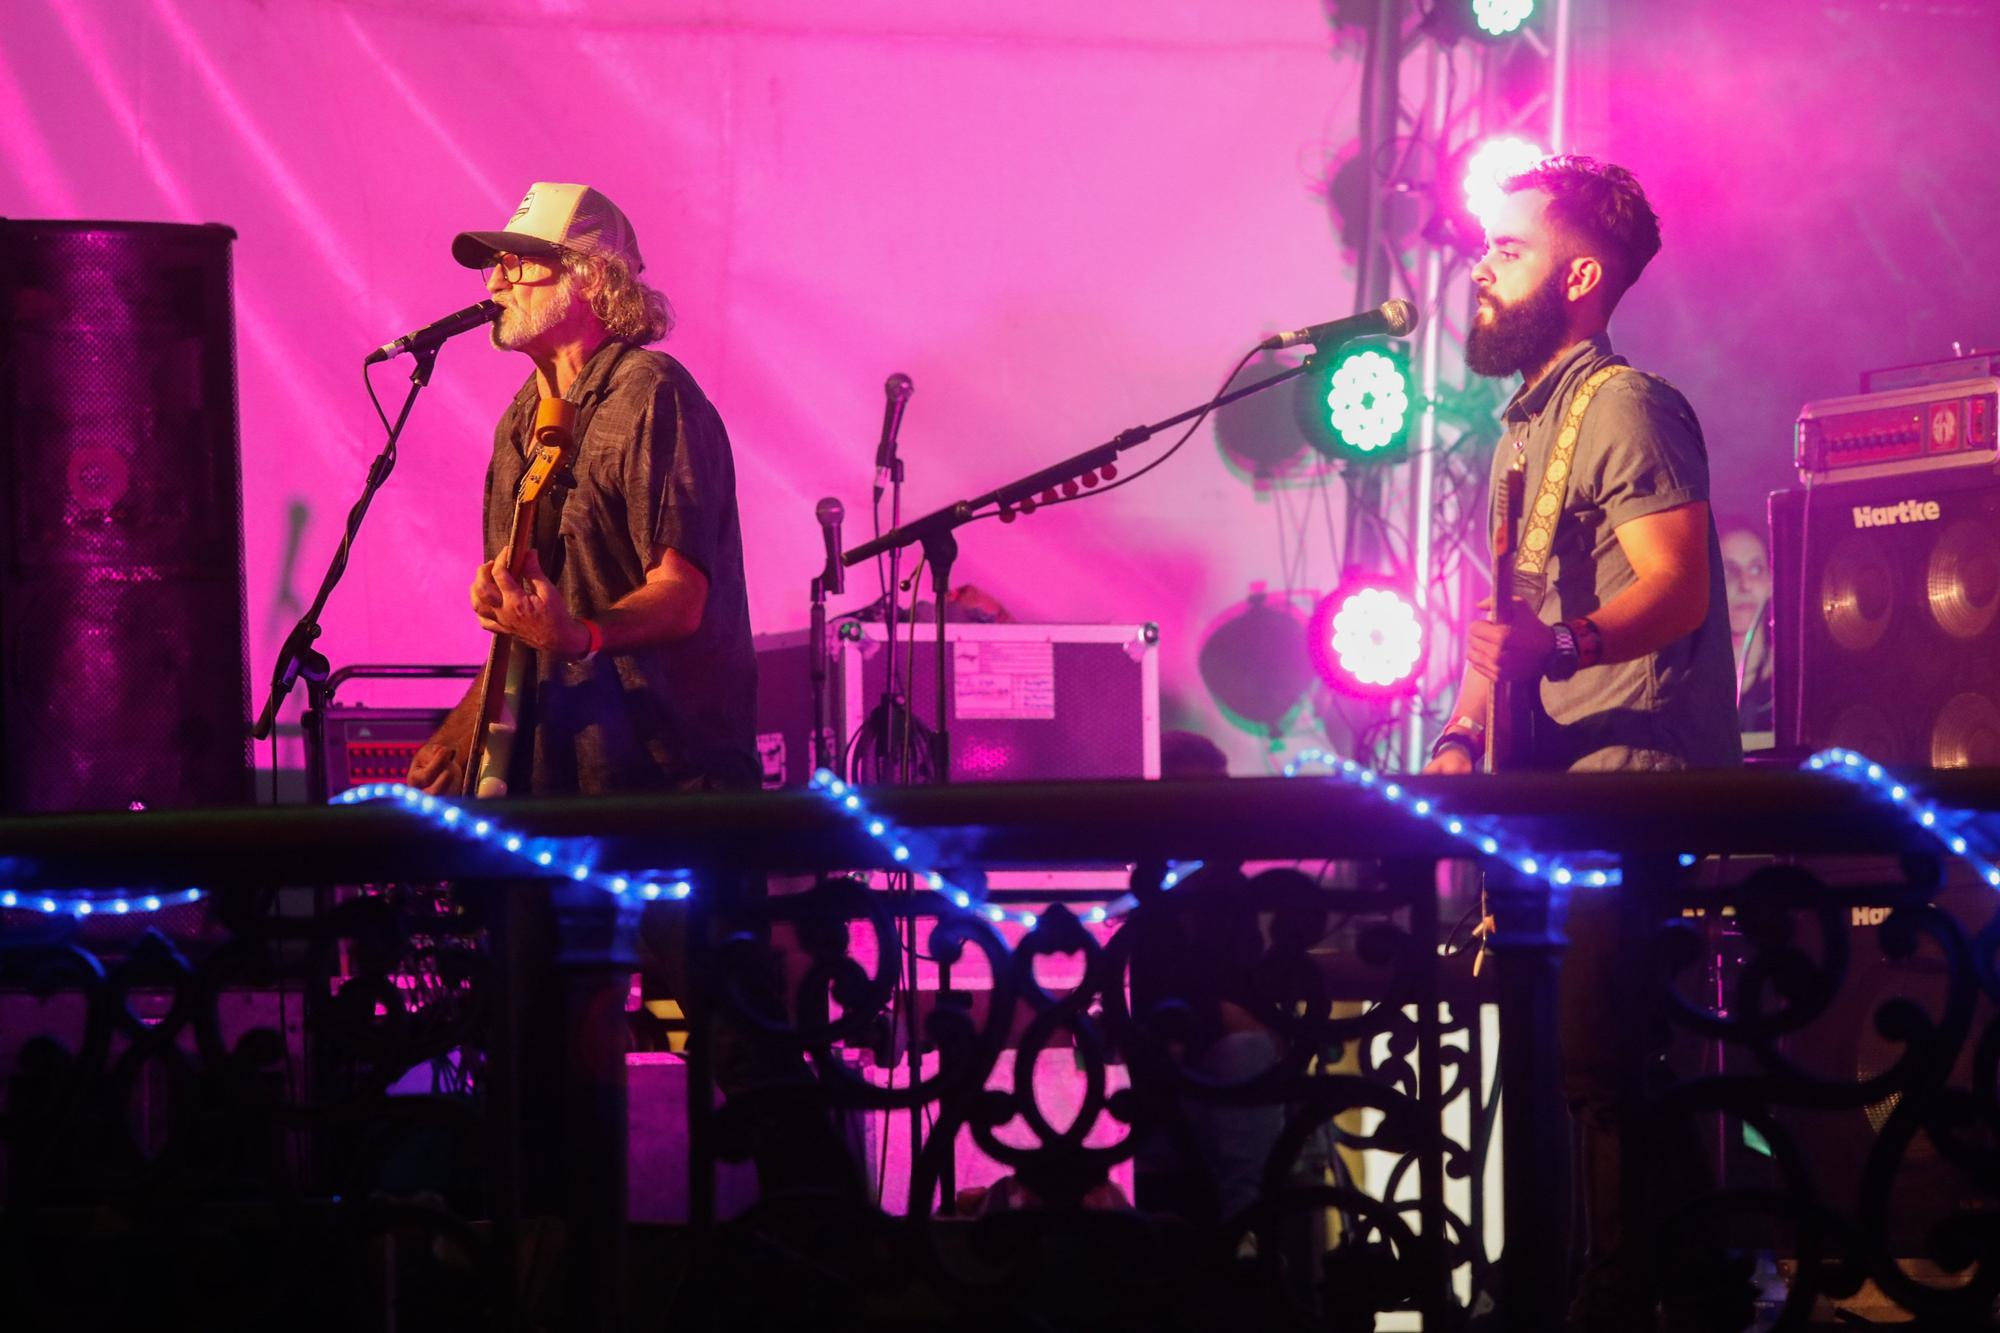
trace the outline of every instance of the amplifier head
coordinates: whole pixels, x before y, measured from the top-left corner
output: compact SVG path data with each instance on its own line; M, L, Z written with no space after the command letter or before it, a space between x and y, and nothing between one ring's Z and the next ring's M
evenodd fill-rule
M1802 409L1795 428L1795 462L1802 480L1809 484L1822 479L1884 476L1942 468L1993 467L2000 450L1995 424L2000 421L2000 377L1988 376L1810 402Z

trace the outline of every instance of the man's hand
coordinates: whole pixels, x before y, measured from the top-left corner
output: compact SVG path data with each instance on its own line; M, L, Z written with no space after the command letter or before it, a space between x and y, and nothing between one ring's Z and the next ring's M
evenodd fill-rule
M1519 681L1537 679L1556 643L1552 629L1531 614L1519 599L1509 598L1509 615L1503 624L1478 619L1468 629L1467 662L1472 671L1489 680Z
M518 581L509 571L510 550L503 548L493 561L479 566L470 589L471 605L482 627L492 632L509 634L527 646L563 657L580 657L589 650L590 632L571 615L559 590L544 575L537 552L529 550L522 576Z
M421 746L414 755L406 777L407 784L430 794L456 794L463 786L463 765L455 746L433 740Z
M1475 761L1470 751L1465 747L1457 745L1446 745L1420 770L1423 776L1455 776L1471 774L1475 771Z

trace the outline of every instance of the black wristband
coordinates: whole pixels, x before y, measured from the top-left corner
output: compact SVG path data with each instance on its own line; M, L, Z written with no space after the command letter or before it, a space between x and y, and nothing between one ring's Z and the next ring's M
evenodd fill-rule
M1448 746L1455 746L1464 749L1471 760L1476 763L1480 760L1483 747L1479 740L1470 733L1458 730L1446 730L1434 742L1430 751L1431 759L1440 758L1441 751Z

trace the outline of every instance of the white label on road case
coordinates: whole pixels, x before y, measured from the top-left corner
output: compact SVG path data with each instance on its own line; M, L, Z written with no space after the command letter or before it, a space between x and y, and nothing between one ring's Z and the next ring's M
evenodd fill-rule
M1028 719L1053 720L1056 715L1052 641L1005 642L956 640L953 644L954 717L966 719Z

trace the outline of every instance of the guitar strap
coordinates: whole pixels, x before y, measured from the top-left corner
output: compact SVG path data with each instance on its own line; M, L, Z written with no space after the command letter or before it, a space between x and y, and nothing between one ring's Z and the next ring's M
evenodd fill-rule
M542 557L543 569L551 583L559 583L567 547L560 541L562 510L574 485L574 469L581 461L581 452L592 419L608 394L611 376L616 365L631 348L625 343L592 381L579 399L574 435L578 451L570 469L554 478L550 493L538 511L534 546Z
M1546 465L1534 503L1528 513L1515 564L1515 572L1539 581L1545 574L1554 531L1565 501L1572 462L1582 421L1595 395L1609 380L1630 367L1610 364L1593 373L1574 393Z
M537 510L534 544L549 582L559 586L565 562L566 546L560 539L562 509L575 485L574 470L581 463L582 451L594 413L608 395L612 369L631 348L625 343L577 399L578 409L573 435L577 450L569 468L554 477ZM515 744L506 776L509 790L526 791L531 787L537 743ZM540 699L539 688L524 689L518 703L517 734L523 737L535 737ZM582 383L581 379L570 387L574 394Z

